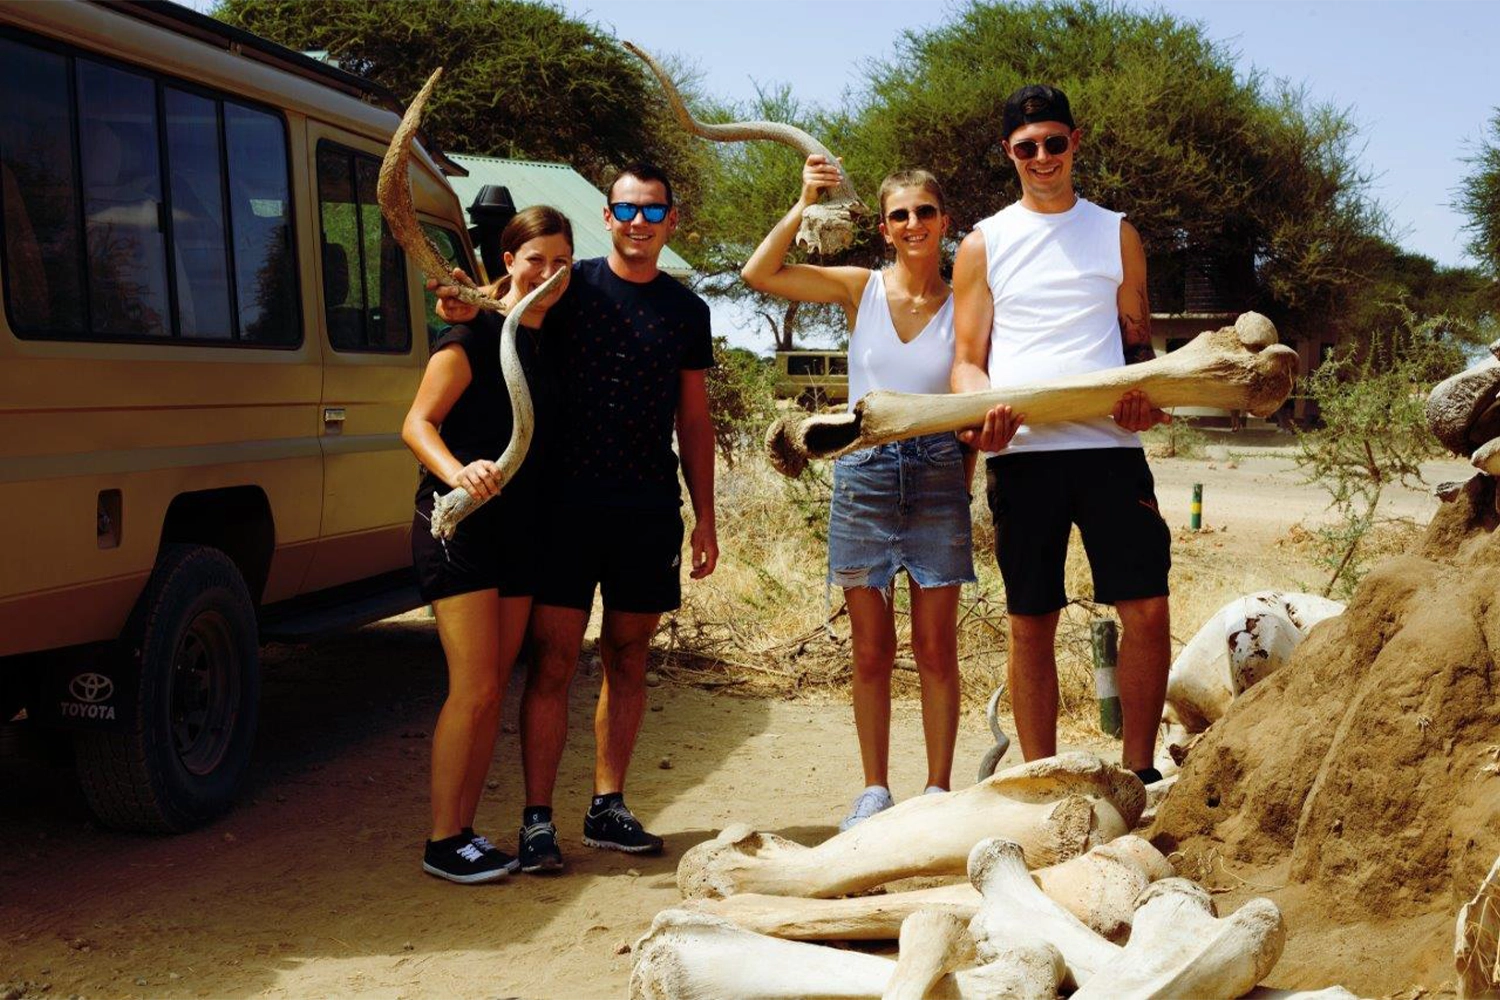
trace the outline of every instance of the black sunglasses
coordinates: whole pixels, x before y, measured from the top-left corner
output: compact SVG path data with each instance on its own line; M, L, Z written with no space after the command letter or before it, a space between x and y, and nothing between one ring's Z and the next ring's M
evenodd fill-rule
M1010 150L1019 160L1027 160L1037 157L1040 148L1045 148L1048 154L1054 156L1059 156L1067 152L1071 147L1071 136L1064 134L1052 134L1044 138L1040 144L1036 140L1026 139L1009 143Z
M670 206L666 204L656 203L644 205L622 202L610 203L609 209L612 215L616 220L622 223L628 223L634 220L638 214L643 215L647 223L658 224L664 221L670 211Z
M930 204L924 204L917 207L914 211L916 219L923 222L930 222L936 219L940 213L938 207ZM888 222L905 224L913 213L904 207L891 210L886 216Z

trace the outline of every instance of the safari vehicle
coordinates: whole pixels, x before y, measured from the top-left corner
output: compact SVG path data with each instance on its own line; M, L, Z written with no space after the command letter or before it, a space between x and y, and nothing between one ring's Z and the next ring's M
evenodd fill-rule
M419 605L410 577L409 533L417 469L398 432L428 356L423 286L386 230L374 195L381 155L399 119L394 101L370 83L170 3L0 2L0 207L3 211L3 316L0 320L0 723L71 731L82 788L99 819L118 828L181 830L227 809L249 758L256 727L260 641L304 639ZM423 224L452 259L477 272L459 203L430 154L418 152L410 173Z
M792 399L805 409L816 410L829 405L842 405L848 401L848 364L846 352L825 350L776 351L776 372L775 393L778 398Z

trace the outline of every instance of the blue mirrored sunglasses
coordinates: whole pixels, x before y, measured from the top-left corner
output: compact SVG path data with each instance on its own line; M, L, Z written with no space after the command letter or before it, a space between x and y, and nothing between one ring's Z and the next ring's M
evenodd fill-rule
M645 221L652 224L659 224L666 218L670 210L670 206L666 204L656 203L644 205L622 202L616 202L609 205L612 216L621 223L628 223L634 220L638 213L644 215Z

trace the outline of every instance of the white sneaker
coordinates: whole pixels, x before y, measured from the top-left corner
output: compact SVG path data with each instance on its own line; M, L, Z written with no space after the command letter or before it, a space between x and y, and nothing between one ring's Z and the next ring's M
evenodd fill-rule
M861 822L880 812L890 808L894 805L894 801L888 789L881 786L868 786L853 802L850 813L839 825L840 832L846 831Z

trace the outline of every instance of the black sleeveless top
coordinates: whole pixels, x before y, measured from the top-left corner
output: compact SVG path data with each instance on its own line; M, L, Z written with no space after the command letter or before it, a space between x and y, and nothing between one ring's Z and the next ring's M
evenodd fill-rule
M509 442L513 426L510 395L500 370L499 347L503 317L493 312L483 312L470 323L455 325L442 333L432 347L432 353L455 343L465 352L472 372L471 382L452 407L439 429L440 437L456 459L465 464L481 459L497 460ZM533 403L536 427L527 454L514 479L503 488L501 498L536 500L547 477L548 454L547 437L556 416L552 413L555 390L543 358L543 331L521 325L516 331L517 349ZM433 492L446 493L450 488L424 466L419 487L419 496Z

